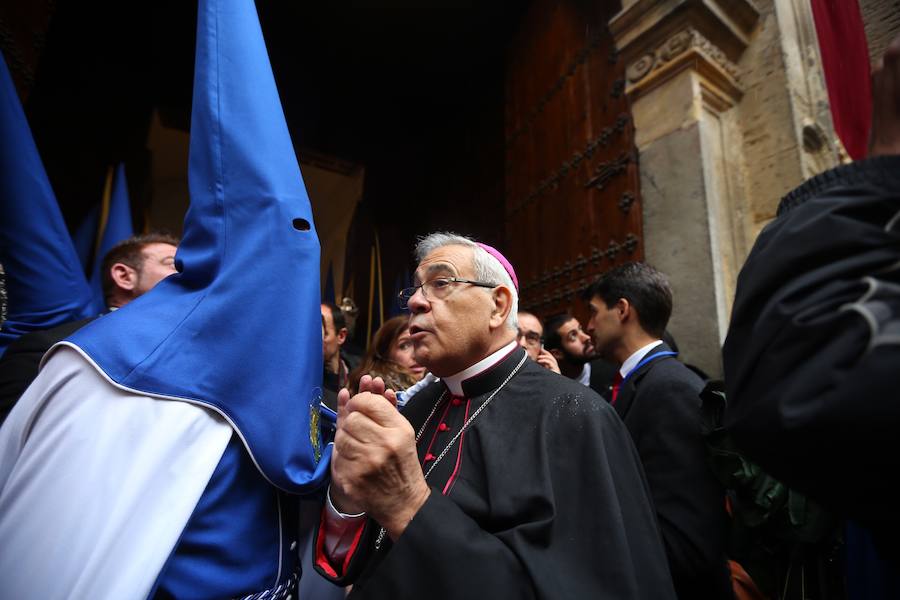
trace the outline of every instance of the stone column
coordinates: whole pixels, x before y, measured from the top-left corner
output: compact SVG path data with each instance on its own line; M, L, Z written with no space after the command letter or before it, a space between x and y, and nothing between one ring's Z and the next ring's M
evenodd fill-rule
M720 346L726 334L738 263L743 258L744 232L741 133L729 114L743 94L737 62L747 46L760 14L750 0L636 0L623 3L623 8L609 23L622 59L626 61L626 91L631 99L641 177L645 259L669 276L675 296L675 308L669 328L678 343L684 360L699 366L715 377L721 374Z

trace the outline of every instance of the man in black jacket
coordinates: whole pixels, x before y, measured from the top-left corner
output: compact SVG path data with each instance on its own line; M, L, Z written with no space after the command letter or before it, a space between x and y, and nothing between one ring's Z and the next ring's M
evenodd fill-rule
M102 264L102 287L107 307L113 311L142 295L165 277L176 272L174 265L174 257L178 242L173 236L162 233L150 233L131 237L115 245L106 255ZM1 424L17 400L37 375L41 359L48 349L96 318L90 318L69 322L47 330L33 332L22 336L11 343L0 359L0 422Z
M627 263L611 270L599 278L587 291L591 314L588 331L600 356L619 366L612 388L611 402L629 430L642 462L655 506L676 591L680 599L726 599L732 597L725 550L727 520L724 491L708 465L706 447L701 435L700 396L704 381L675 358L675 353L661 340L672 310L672 295L666 278L650 266L640 263Z
M900 36L886 51L882 68L873 74L873 122L869 158L827 171L806 182L781 200L776 219L761 232L740 274L730 327L723 351L729 406L725 415L725 427L742 451L778 478L841 515L856 520L875 535L882 555L900 562L900 520L892 481L900 466L896 440L900 422L897 394L900 359L900 78Z

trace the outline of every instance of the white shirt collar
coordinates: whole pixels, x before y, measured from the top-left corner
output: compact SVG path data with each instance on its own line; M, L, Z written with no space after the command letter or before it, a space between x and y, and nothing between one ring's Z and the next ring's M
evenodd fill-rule
M590 363L585 363L583 369L581 373L576 380L580 383L584 385L590 387L591 367Z
M508 344L471 366L456 374L440 379L445 383L452 395L463 396L462 382L494 366L513 351L518 344L514 339Z
M636 351L625 360L621 366L619 372L623 378L627 376L630 371L634 369L641 360L653 349L663 343L662 340L657 340L642 347Z

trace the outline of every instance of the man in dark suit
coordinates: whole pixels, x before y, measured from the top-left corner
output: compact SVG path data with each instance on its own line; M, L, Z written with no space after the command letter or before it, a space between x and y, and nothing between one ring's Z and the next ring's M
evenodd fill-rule
M644 468L656 510L677 594L682 599L724 599L733 597L725 554L726 516L724 490L708 466L705 444L701 436L700 403L701 379L675 358L675 354L661 339L672 311L672 294L665 276L644 263L626 263L604 274L586 292L592 314L587 329L600 356L618 365L618 372L612 388L611 401L631 434Z
M106 255L102 264L102 288L108 310L115 310L142 295L164 278L176 272L174 265L174 257L178 242L173 236L162 233L151 233L131 237L115 245ZM14 404L37 375L41 359L48 349L97 317L91 317L66 323L50 329L30 333L22 336L11 343L0 359L0 423L2 423Z

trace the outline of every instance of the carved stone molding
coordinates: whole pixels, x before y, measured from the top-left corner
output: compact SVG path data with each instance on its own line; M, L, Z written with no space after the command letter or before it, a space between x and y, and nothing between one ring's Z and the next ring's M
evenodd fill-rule
M626 68L626 76L630 82L635 82L639 81L651 72L655 65L656 61L656 57L654 53L646 53Z
M721 92L712 94L726 104L738 100L742 94L739 69L722 51L696 29L688 28L674 34L660 43L651 51L641 55L626 68L626 75L628 82L626 91L634 100L686 68L690 68L700 73L711 87Z
M627 92L632 101L686 69L691 69L700 74L713 103L726 107L741 97L739 70L735 63L746 48L760 13L749 0L635 0L627 5L610 22L610 28L626 66Z
M750 36L759 17L759 12L751 0L635 0L625 4L624 8L610 20L609 25L622 58L629 64L649 49L658 46L660 40L671 38L674 33L689 28L696 29L723 51L732 62L738 59L749 42Z

